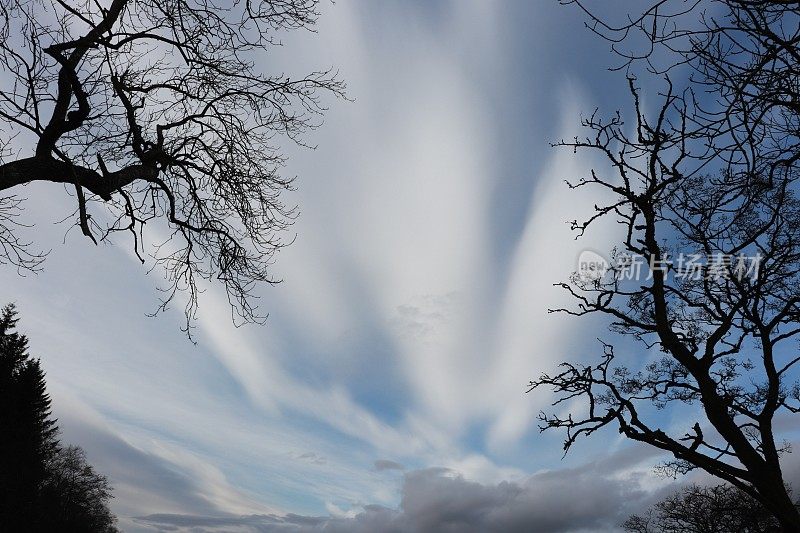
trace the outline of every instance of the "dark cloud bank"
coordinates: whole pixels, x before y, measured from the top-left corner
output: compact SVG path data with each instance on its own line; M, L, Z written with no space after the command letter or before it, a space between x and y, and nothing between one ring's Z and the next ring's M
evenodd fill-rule
M433 468L408 472L404 477L400 509L391 509L380 506L367 506L353 518L260 515L225 516L151 515L135 519L139 525L165 531L217 532L226 531L291 532L415 533L532 532L544 533L616 530L629 514L640 510L660 496L643 490L639 482L639 474L621 474L623 468L645 458L638 452L629 450L626 456L613 456L601 462L579 468L534 474L522 482L506 482L490 485L469 481L447 469Z

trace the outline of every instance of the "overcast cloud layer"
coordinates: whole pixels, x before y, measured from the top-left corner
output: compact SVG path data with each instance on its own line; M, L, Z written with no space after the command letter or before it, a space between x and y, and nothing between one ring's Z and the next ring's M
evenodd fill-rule
M37 242L53 250L43 274L24 278L1 268L2 299L17 302L34 353L42 358L64 440L80 444L115 487L114 509L125 531L608 531L670 486L650 473L658 457L627 444L613 431L581 444L562 461L561 434L538 434L535 415L549 404L546 391L525 394L527 381L561 361L592 355L599 325L546 314L567 301L551 283L567 279L582 248L607 249L614 230L600 227L584 242L575 242L566 222L590 211L592 199L567 190L562 180L576 176L592 162L548 147L549 142L576 135L580 116L600 105L612 110L625 105L625 80L606 71L605 49L584 29L579 13L554 2L380 2L346 0L324 5L317 32L288 35L274 56L262 58L264 68L298 73L334 66L347 81L353 102L331 102L325 124L307 139L317 150L291 148L287 175L298 175L296 242L281 254L274 268L285 283L262 291L261 307L271 315L265 326L233 328L225 297L212 287L202 297L195 347L179 332L180 308L152 320L159 277L135 261L126 242L97 247L57 222L71 213L64 191L37 185L25 189Z

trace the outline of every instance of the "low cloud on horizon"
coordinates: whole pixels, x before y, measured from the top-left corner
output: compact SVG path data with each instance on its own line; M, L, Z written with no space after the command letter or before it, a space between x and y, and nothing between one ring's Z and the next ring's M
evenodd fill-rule
M657 496L642 487L641 478L644 474L640 471L621 476L613 473L606 463L585 466L581 468L537 473L520 482L503 482L492 485L467 480L456 472L445 468L430 468L408 472L403 478L401 502L398 510L377 505L366 505L352 516L250 515L205 516L169 514L156 514L134 518L135 523L165 530L201 532L240 531L274 533L352 532L419 533L521 533L533 530L542 533L568 533L617 530L628 516L643 509Z

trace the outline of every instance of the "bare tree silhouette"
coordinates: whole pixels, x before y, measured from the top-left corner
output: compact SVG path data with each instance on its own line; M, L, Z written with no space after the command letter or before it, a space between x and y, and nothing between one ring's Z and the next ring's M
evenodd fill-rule
M559 395L556 404L580 398L587 409L567 415L542 415L542 429L561 428L567 430L566 451L580 438L612 424L628 438L668 451L676 458L661 468L674 476L699 467L731 484L770 510L785 531L800 531L800 516L786 487L779 457L790 448L775 437L775 417L800 411L797 358L792 342L800 332L800 204L797 196L798 124L794 95L798 65L798 4L734 0L685 3L662 1L618 28L591 16L590 27L612 41L628 72L636 122L629 128L618 113L605 120L596 113L583 122L590 135L557 145L600 153L609 165L571 183L571 187L595 187L613 199L598 204L589 220L572 222L580 237L599 219L613 216L624 229L610 269L603 277L576 276L561 286L575 297L578 307L554 310L578 316L599 313L610 318L612 333L636 340L644 350L657 349L661 355L638 371L618 362L619 342L602 342L603 356L593 365L563 364L562 371L531 382L532 388L550 386ZM646 113L631 71L640 63L667 80L656 112ZM697 406L682 429L667 429L655 410L685 404ZM622 276L625 258L640 257L649 267L648 279L629 280ZM634 31L643 32L649 45L641 54L622 48ZM681 67L692 73L686 90L676 90L669 78ZM680 255L709 259L689 276ZM682 29L679 23L684 13L700 14L700 25ZM743 262L758 257L757 268Z
M769 176L785 167L794 165L800 157L800 87L797 82L800 71L800 4L796 2L774 2L763 0L662 0L641 4L641 12L626 14L623 21L615 23L593 13L582 0L561 0L562 4L577 5L588 17L587 27L610 44L613 52L621 61L615 68L633 75L639 69L655 75L688 74L690 92L701 95L704 104L695 108L691 117L706 135L715 141L715 156L741 157L740 143L749 142L759 147L760 173Z
M629 533L768 533L778 530L780 526L768 510L762 505L744 492L729 485L720 485L709 487L692 485L680 491L675 492L657 504L645 514L631 516L622 526Z
M86 237L97 243L119 232L129 232L136 255L144 262L142 227L156 218L167 223L170 237L153 252L154 261L165 269L167 282L159 309L164 309L179 291L187 291L187 331L197 308L199 278L221 282L238 317L249 321L261 318L250 298L255 285L275 282L268 269L275 252L285 244L282 234L295 212L281 202L281 194L292 182L278 172L284 160L279 143L281 136L302 143L299 134L320 124L322 92L343 96L343 83L328 70L301 77L261 73L258 65L281 31L311 27L317 18L317 0L243 0L224 5L208 0L111 0L106 4L97 0L1 0L0 13L0 192L12 193L21 185L37 181L65 184L75 199L74 221ZM24 269L37 269L44 257L15 234L14 220L20 209L18 196L0 197L0 251L4 260ZM22 158L11 143L17 137L34 145L31 155ZM92 214L96 206L105 207L106 215Z
M47 463L48 478L40 490L41 494L37 512L42 531L88 531L100 533L119 533L116 524L117 520L110 510L109 503L113 497L111 485L105 476L97 472L93 466L87 462L85 451L80 446L60 446ZM33 524L26 524L24 529L30 531Z

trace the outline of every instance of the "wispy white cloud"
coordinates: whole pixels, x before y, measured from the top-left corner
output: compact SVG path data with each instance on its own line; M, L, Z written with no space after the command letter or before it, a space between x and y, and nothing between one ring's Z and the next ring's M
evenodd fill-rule
M265 327L233 327L225 297L213 286L201 297L197 348L185 341L177 330L178 312L150 321L154 280L122 249L95 249L76 236L60 247L60 230L48 224L62 204L60 195L32 187L31 217L42 216L41 238L57 247L46 272L38 278L21 280L0 270L0 282L20 305L35 353L42 356L63 428L117 485L116 507L124 517L150 514L205 516L218 527L226 527L232 516L246 515L249 522L282 523L328 512L355 521L371 503L394 509L401 500L401 488L424 477L432 486L495 494L504 481L520 494L541 495L526 482L533 460L519 461L510 450L526 441L544 397L523 394L528 380L565 357L576 344L571 323L545 313L564 299L551 285L569 276L583 243L573 241L565 222L591 207L591 197L567 192L562 180L582 170L571 154L554 151L519 179L538 183L518 203L530 207L520 235L498 234L493 221L504 142L509 136L497 101L516 93L504 85L534 83L506 50L508 15L500 3L455 1L450 3L339 3L326 7L317 34L287 35L284 50L264 60L270 68L301 69L335 64L348 82L355 102L333 104L324 127L311 136L315 152L292 147L287 174L298 174L298 191L293 197L301 207L296 242L280 254L275 270L285 283L263 292L262 308L272 314ZM579 81L553 83L557 94L547 98L534 144L573 135L579 112L591 104ZM495 258L496 241L505 239L511 257ZM601 248L611 229L595 233L590 246ZM153 518L129 524L140 529L164 520ZM560 115L560 125L542 117L547 113ZM445 475L428 467L444 467L458 473ZM500 72L509 75L507 83L491 79Z

